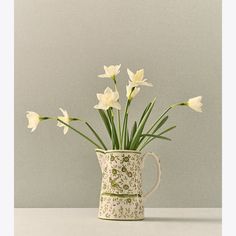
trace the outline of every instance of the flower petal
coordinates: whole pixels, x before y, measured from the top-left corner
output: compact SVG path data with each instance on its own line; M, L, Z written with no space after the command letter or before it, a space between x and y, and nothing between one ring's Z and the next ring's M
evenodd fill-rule
M64 116L58 116L57 118L64 122L64 123L69 124L70 120L69 116L67 111L62 109L63 108L59 108L61 112L62 112ZM57 126L60 127L64 127L63 132L65 135L65 128L66 130L66 134L68 131L68 127L62 123L63 122L58 121Z
M199 97L195 97L188 100L187 105L192 109L198 112L202 112L202 105L203 105L201 101L202 100L202 96L197 96Z
M121 110L121 106L119 102L114 102L111 104L111 108L112 107L116 109Z
M58 128L59 127L63 127L65 125L59 121L57 123ZM63 118L65 118L60 116L57 118L63 121Z
M117 72L119 73L119 72L121 65L121 64L115 66Z
M119 98L119 94L117 90L113 93L113 98L116 102Z
M110 107L106 105L101 102L98 103L98 104L94 106L95 109L99 109L106 110Z
M104 65L104 68L105 74L108 74L109 69L110 68Z
M106 74L100 74L102 75L98 75L98 77L103 78L110 78L110 76Z
M142 81L144 76L144 69L141 69L137 71L135 75L135 80L138 81Z
M135 87L135 88L132 93L131 96L133 98L139 93L140 89L139 87Z
M59 108L59 110L63 113L64 117L68 117L68 112L67 111L62 109L63 108Z
M63 130L64 135L68 132L69 128L70 127L65 126Z
M130 70L127 68L127 72L131 81L132 81L134 77L134 73Z
M107 87L104 92L103 94L97 94L97 97L99 101L97 105L94 106L95 109L101 109L106 110L110 107L113 107L114 103L116 107L120 108L120 105L117 104L117 102L119 98L119 94L117 90L116 90L113 92L111 88Z
M113 92L111 88L107 87L104 91L104 94L109 94Z
M102 100L103 94L97 93L97 98L100 102L101 98Z
M145 81L141 84L144 86L153 87L153 84L151 83L145 82Z
M30 131L33 132L37 127L40 121L40 118L39 114L35 113L37 112L27 111L26 116L28 120L28 125L27 127L33 130Z

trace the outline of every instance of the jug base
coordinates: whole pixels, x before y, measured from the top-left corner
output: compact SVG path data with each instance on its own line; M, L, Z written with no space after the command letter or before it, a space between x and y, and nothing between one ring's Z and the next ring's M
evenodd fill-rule
M143 198L138 196L138 195L134 197L124 197L105 195L101 195L100 200L100 202L98 212L98 218L102 219L115 220L123 220L121 221L130 220L142 220L144 219L144 215Z

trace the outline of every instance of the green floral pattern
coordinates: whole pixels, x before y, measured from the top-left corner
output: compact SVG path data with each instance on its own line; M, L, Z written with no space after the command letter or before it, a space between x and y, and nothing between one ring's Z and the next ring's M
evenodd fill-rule
M142 156L140 152L132 151L121 151L117 150L105 152L97 150L97 155L102 172L102 179L100 199L99 210L98 217L103 219L130 220L140 220L144 218L143 194L142 189L142 172L141 172L143 160Z

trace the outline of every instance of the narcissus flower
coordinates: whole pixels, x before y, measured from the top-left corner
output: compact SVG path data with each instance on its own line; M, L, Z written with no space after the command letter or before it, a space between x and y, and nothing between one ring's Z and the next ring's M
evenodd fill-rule
M28 120L28 128L32 129L31 132L33 132L37 127L40 121L40 115L35 112L29 111L28 110L26 116Z
M63 114L63 116L58 116L58 119L62 120L64 123L69 124L70 120L70 118L67 111L62 109L63 108L59 108L60 110ZM58 120L57 126L60 127L64 127L63 133L66 134L68 131L69 127L65 125L59 121Z
M148 79L144 79L144 69L139 70L134 73L128 69L127 68L127 72L129 76L130 80L131 83L133 87L142 86L154 86L150 83L146 82L147 80Z
M119 99L119 95L118 91L113 92L111 88L107 87L104 92L103 94L98 93L97 96L99 103L93 107L96 109L99 109L106 110L110 108L111 107L115 108L119 110L121 109L121 107L118 101Z
M198 112L202 112L202 105L203 105L201 101L202 100L202 96L197 96L199 97L195 97L188 100L187 105L188 106L192 109Z
M133 99L138 93L139 93L140 89L139 87L133 87L131 82L128 83L130 84L126 86L126 95L129 100Z
M108 66L108 67L104 65L104 68L105 74L98 75L98 77L103 78L110 78L114 79L115 76L119 74L120 70L121 64L119 65L112 65Z

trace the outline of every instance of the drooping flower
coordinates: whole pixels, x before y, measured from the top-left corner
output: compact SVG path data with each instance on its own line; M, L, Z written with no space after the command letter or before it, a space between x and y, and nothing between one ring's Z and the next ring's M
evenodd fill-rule
M108 67L104 65L104 68L105 74L98 75L98 77L103 78L112 78L112 79L121 72L120 71L121 64L119 65L112 65L108 66Z
M103 94L98 93L97 96L99 103L93 107L96 109L99 109L106 110L110 108L111 107L115 108L119 110L121 109L121 107L118 101L119 99L119 95L118 91L113 92L111 88L107 87L104 92Z
M139 93L140 89L139 87L133 87L131 82L129 80L129 85L126 86L126 95L129 100L133 99L135 96Z
M187 105L188 106L192 109L198 112L202 112L202 105L203 105L201 101L202 100L202 96L197 96L199 97L195 97L188 100Z
M28 128L32 129L31 132L33 132L37 127L40 121L40 115L35 112L29 111L28 110L26 116L28 120Z
M63 116L58 116L58 119L62 120L64 123L69 124L70 120L70 118L67 111L62 109L63 108L59 108L60 110L63 114ZM57 126L60 127L64 127L63 133L66 134L68 131L69 127L65 125L59 121L58 120Z
M148 79L144 79L144 69L139 70L134 73L128 69L127 68L127 72L129 76L130 80L131 83L133 87L142 86L154 86L150 83L146 82L147 80Z

